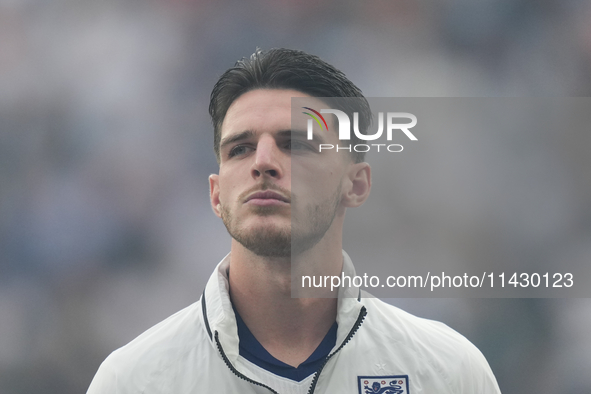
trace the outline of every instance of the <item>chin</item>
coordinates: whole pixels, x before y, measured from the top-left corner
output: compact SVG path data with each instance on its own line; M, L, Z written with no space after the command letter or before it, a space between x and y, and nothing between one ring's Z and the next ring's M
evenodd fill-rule
M233 234L233 237L247 249L257 255L265 257L291 257L291 229L280 228L264 226L252 227L245 231L240 231Z
M257 216L255 217L251 217L243 221L239 226L245 231L250 231L277 232L291 232L291 218L287 217L269 216Z

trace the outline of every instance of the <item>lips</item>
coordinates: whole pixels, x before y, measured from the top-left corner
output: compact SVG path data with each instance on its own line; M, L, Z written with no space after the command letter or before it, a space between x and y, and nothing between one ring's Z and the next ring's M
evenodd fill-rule
M269 190L259 191L251 194L245 199L245 203L253 200L262 201L266 200L270 200L269 203L273 200L280 201L286 203L290 203L289 199L284 196L280 193Z

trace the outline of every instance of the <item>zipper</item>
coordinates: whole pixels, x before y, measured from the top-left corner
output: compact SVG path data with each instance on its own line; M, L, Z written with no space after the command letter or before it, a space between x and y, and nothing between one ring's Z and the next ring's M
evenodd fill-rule
M229 360L225 354L218 337L218 331L216 330L214 335L216 344L219 351L225 363L228 367L235 375L244 380L250 383L266 388L275 394L280 394L274 390L270 387L264 384L249 378L237 370L235 368Z
M352 338L361 325L367 313L365 306L362 306L358 317L354 325L341 345L332 353L328 355L314 376L313 380L307 394L313 394L320 375L323 369L331 358L343 348ZM227 357L219 340L218 332L216 329L214 336L217 347L227 367L238 377L252 384L263 387L275 394L280 394L270 387L264 384L251 379L240 372L234 367Z
M349 342L361 325L367 313L365 306L362 306L361 310L356 322L345 339L339 347L331 354L326 357L323 363L315 374L313 380L307 394L313 394L320 375L323 369L331 358L337 353Z

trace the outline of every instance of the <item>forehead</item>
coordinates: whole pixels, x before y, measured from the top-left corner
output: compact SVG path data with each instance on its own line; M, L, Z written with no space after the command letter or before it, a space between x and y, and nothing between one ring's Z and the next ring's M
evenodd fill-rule
M291 129L291 99L294 97L309 98L311 103L319 107L327 106L322 101L307 94L295 90L283 89L256 89L243 94L232 103L227 112L221 127L221 136L222 138L230 134L248 130L258 132L270 132L280 130L287 130Z

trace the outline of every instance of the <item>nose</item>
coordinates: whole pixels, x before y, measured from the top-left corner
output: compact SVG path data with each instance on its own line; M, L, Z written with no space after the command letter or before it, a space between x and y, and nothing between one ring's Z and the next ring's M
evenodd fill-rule
M270 136L262 136L258 142L255 153L255 160L251 169L251 175L255 178L266 176L276 178L282 178L284 170L281 161L282 152L277 145L275 139Z

